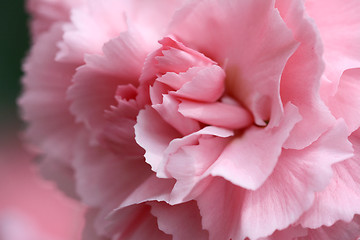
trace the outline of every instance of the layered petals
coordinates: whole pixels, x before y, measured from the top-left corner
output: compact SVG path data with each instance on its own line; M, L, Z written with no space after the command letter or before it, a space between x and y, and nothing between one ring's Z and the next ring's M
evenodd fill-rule
M208 233L202 229L201 222L201 217L195 201L190 202L174 206L171 206L164 203L153 203L151 211L158 219L159 228L166 233L172 235L174 240L193 239L204 240L208 240Z
M321 41L318 36L317 31L311 20L306 13L302 1L290 1L276 0L276 6L288 27L292 30L295 38L300 44L297 50L289 59L282 74L281 81L281 89L280 93L283 103L290 102L298 107L299 111L303 118L295 127L285 145L286 148L291 148L300 149L305 147L314 142L317 138L331 127L334 123L334 119L327 107L322 101L318 93L320 85L320 79L324 65L322 61L322 48Z
M43 175L57 182L59 187L88 206L83 239L104 240L171 240L274 240L329 239L354 240L359 237L360 167L359 114L360 44L360 2L356 0L337 1L308 0L89 0L28 0L32 21L34 45L24 65L24 92L19 100L23 117L28 123L27 135L41 155Z
M315 202L309 210L303 215L299 221L302 226L314 229L323 226L321 225L330 226L340 220L349 223L354 216L354 214L360 214L360 207L358 203L360 200L360 179L358 174L360 170L359 147L359 133L358 131L349 138L354 147L354 157L345 161L333 165L333 170L334 174L328 186L322 191L316 194Z
M332 152L328 152L327 143L331 143L334 136L336 136L340 133L346 136L345 124L340 122L337 126L330 130L315 143L311 146L301 151L295 150L287 150L282 152L279 161L271 175L263 185L255 191L247 191L223 179L218 177L214 179L197 199L198 205L203 218L203 226L210 232L210 239L243 239L248 236L251 240L271 235L276 230L282 230L286 228L291 224L295 223L302 213L310 208L313 203L315 196L315 192L322 190L329 182L332 174L331 167L332 164L346 159L352 156L352 151L351 144L345 141L342 146L333 146Z
M342 76L336 94L328 99L328 104L330 109L336 118L343 118L347 124L349 133L351 133L360 127L360 117L358 114L358 110L360 107L360 97L358 94L360 86L360 68L356 68L354 69L350 69L345 71Z
M297 46L291 32L286 26L273 6L274 1L213 1L206 0L202 1L189 1L188 5L176 13L168 32L173 34L188 46L205 54L222 66L227 74L226 86L229 93L251 110L258 125L266 125L265 121L270 121L271 126L276 126L282 115L282 105L279 97L280 77L286 62Z
M285 115L283 119L276 128L265 129L254 127L247 129L244 134L236 137L228 144L217 160L211 172L212 175L217 176L221 176L230 181L234 184L250 190L255 190L261 186L272 172L277 163L277 162L282 150L282 146L288 137L290 132L296 123L302 119L295 106L289 104L285 108Z
M116 98L136 98L136 89L134 89L138 84L138 80L141 71L141 67L147 52L140 43L142 37L128 32L122 34L117 38L112 40L103 46L104 56L94 55L87 56L85 60L86 64L78 69L73 79L74 83L68 92L68 97L72 103L70 108L75 117L78 122L83 122L95 135L99 134L105 123L105 119L104 115L106 110L110 110L112 106L117 106ZM121 85L121 89L117 88Z
M341 1L334 0L328 1L319 1L307 0L305 2L307 11L314 20L319 31L324 47L324 58L326 65L325 72L322 79L321 92L322 96L326 98L335 94L340 80L340 78L344 71L351 68L358 68L360 65L360 54L358 50L360 46L360 17L358 13L360 9L360 6L357 0ZM327 4L325 9L322 4Z
M78 126L69 110L70 103L66 100L66 92L71 83L71 78L75 71L76 65L70 64L62 64L55 61L55 55L57 51L56 43L60 40L63 33L61 29L61 24L56 24L47 32L41 35L34 46L24 66L25 75L22 80L24 87L23 93L19 101L21 108L22 116L28 123L27 135L31 140L35 144L50 158L54 161L60 161L69 163L72 154L75 137L78 131Z

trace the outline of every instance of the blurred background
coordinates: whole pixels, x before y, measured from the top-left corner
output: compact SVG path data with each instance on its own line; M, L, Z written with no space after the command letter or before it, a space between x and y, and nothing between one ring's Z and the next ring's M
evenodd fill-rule
M54 184L43 180L39 175L34 160L35 156L25 149L21 136L24 126L19 117L16 101L21 92L20 80L22 75L21 66L29 47L28 17L25 10L25 1L21 0L13 1L0 1L0 80L1 84L0 89L0 240L80 240L84 208L75 201L67 198L55 188Z
M16 99L20 92L20 84L19 80L21 76L21 63L29 47L29 40L27 26L27 16L24 9L24 1L20 0L14 1L1 1L0 6L0 12L1 10L0 19L1 28L0 35L0 75L1 79L0 96L1 100L0 102L1 132L8 130L10 125L13 127L20 127L20 122L17 116Z

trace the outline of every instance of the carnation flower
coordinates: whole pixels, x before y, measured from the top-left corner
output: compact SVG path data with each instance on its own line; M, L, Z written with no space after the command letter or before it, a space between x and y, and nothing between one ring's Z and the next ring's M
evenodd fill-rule
M42 152L41 166L46 177L54 180L65 192L88 205L87 226L84 231L84 239L195 239L206 240L335 239L354 240L360 236L360 158L360 111L360 44L360 2L353 0L346 1L256 0L129 1L123 0L94 0L70 2L32 0L30 10L33 16L34 44L24 66L24 92L19 102L28 125L27 136ZM42 8L57 9L62 6L58 13L44 18Z

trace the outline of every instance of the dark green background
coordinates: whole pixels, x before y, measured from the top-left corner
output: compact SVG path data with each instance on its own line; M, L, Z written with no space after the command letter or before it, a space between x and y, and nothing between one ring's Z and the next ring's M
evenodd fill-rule
M16 98L19 96L21 89L20 79L22 74L21 69L21 65L24 58L29 47L28 22L28 17L25 11L25 3L21 0L16 0L10 1L2 0L0 3L0 50L0 80L1 84L0 89L0 124L1 136L8 128L16 126L19 127L20 123L18 116L18 112L16 104Z

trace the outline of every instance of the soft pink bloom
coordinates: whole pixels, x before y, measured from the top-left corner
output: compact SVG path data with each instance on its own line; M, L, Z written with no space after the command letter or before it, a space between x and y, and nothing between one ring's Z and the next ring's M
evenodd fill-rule
M34 45L24 66L24 92L20 100L24 118L29 124L26 136L41 150L43 171L67 193L79 199L90 207L83 239L174 239L227 240L336 239L353 240L360 236L360 177L360 111L360 26L360 1L245 0L137 1L118 0L62 2L62 7L53 18L43 17L41 7L56 8L60 2L34 1L32 11L38 30L34 30Z

